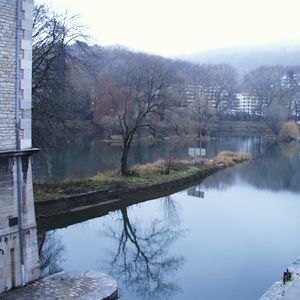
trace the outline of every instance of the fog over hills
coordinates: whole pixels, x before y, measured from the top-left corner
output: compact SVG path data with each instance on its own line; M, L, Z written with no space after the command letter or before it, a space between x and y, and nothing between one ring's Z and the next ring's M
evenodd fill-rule
M257 46L241 47L236 47L220 49L207 50L188 55L183 55L178 58L197 63L228 63L234 66L239 71L241 75L262 65L276 65L280 64L285 65L300 65L300 42L285 42L283 43L276 43Z

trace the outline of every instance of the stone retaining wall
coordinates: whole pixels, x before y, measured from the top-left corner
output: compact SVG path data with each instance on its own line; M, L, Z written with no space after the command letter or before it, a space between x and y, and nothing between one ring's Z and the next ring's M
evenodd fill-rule
M38 202L35 204L36 214L37 217L45 217L67 213L79 207L99 204L103 202L103 205L110 204L118 200L123 203L133 202L137 200L139 201L148 200L169 195L178 191L185 187L187 187L213 173L220 169L219 167L214 167L189 176L172 181L163 183L132 188L113 190L106 190L98 191L66 197L48 201Z

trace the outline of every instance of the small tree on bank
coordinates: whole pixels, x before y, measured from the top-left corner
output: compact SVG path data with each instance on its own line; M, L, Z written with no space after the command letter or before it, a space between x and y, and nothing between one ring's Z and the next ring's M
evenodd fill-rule
M94 105L94 122L103 125L110 125L117 124L121 133L122 139L121 175L129 175L128 166L128 155L134 138L138 130L144 129L148 129L154 132L166 105L167 97L167 90L171 83L169 66L163 58L140 53L134 54L125 51L117 56L118 60L114 61L109 69L101 72L99 79L97 96Z

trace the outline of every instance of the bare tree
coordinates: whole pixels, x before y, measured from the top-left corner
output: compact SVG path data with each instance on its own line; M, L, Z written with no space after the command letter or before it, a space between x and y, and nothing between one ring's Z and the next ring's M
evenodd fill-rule
M294 77L288 67L284 66L262 66L245 75L243 84L245 89L246 89L253 93L257 98L257 104L254 113L260 116L273 133L277 136L283 124L291 115L291 110L292 104L296 90L297 83L294 82Z
M33 75L32 91L33 101L33 139L35 144L42 145L48 143L51 136L51 132L55 132L56 134L66 128L65 113L71 110L72 103L68 102L67 91L68 93L66 76L68 60L68 45L75 40L84 38L82 26L78 25L77 17L68 14L58 15L51 13L45 5L39 5L35 7L33 18L33 65L32 69Z
M233 67L228 64L220 64L214 65L208 64L203 66L205 75L203 79L203 85L208 91L207 96L212 101L215 108L216 108L217 114L221 114L227 111L231 106L233 101L234 101L237 89L237 72Z
M99 80L97 96L95 101L94 110L94 120L96 123L107 122L117 123L121 132L123 144L121 162L121 171L122 175L128 175L128 155L133 140L138 130L147 129L155 133L155 123L159 120L166 105L167 97L167 90L171 84L170 76L171 75L169 66L163 58L140 53L136 54L131 54L125 51L118 55L117 59L113 62L114 68L102 72Z
M188 111L195 125L195 129L200 140L202 134L206 132L209 122L225 113L230 109L233 102L234 102L237 88L237 74L234 68L226 64L215 65L209 64L203 65L191 65L185 69L186 85L186 95Z

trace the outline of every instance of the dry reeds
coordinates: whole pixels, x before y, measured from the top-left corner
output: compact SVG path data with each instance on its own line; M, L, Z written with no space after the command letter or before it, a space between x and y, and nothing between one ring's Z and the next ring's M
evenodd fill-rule
M230 151L222 151L213 159L217 165L219 164L223 164L226 166L232 166L236 164L237 163L249 160L253 157L252 156L250 153L238 153Z
M165 166L165 161L163 160L159 160L153 163L148 163L144 165L136 165L132 168L135 173L140 174L155 173L159 173L159 174L164 170Z
M284 123L278 137L280 141L289 141L298 138L300 135L299 127L298 126L295 121L289 121L285 123Z

